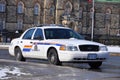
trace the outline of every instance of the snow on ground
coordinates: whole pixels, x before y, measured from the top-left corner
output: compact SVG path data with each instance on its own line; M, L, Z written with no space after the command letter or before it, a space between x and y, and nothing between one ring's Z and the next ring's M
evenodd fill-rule
M12 75L13 76L17 76L26 75L31 75L28 73L24 73L20 71L20 68L15 67L11 67L13 68L6 66L8 67L0 67L0 80L3 79L10 79Z
M112 53L120 53L120 46L109 46L107 47L109 52Z

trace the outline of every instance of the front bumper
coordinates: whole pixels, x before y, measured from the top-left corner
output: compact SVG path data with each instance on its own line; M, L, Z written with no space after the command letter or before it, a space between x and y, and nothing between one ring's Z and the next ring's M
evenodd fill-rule
M107 52L83 52L75 51L77 52L69 51L64 51L66 52L62 51L58 54L59 56L59 60L62 62L93 62L100 61L104 61L109 57L109 53ZM88 58L88 54L89 56L91 54L96 54L97 55L95 59L92 59Z

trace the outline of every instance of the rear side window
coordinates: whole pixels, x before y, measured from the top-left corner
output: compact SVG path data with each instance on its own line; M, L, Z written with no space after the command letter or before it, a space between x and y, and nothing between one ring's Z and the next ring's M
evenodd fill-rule
M27 31L24 35L22 39L31 39L34 31L36 29L31 29Z

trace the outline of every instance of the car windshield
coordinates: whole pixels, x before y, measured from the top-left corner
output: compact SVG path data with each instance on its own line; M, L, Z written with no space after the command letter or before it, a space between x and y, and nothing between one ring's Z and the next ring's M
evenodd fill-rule
M45 35L46 39L75 39L73 38L78 39L85 39L83 37L76 32L70 29L66 29L54 28L50 29L52 28L47 28L49 29L45 29Z

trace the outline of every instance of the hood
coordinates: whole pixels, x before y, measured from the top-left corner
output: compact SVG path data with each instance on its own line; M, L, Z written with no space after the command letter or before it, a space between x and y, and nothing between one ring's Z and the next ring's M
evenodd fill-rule
M53 39L51 40L46 40L46 42L51 43L55 43L65 45L93 45L106 46L100 43L95 42L86 40L72 39Z

